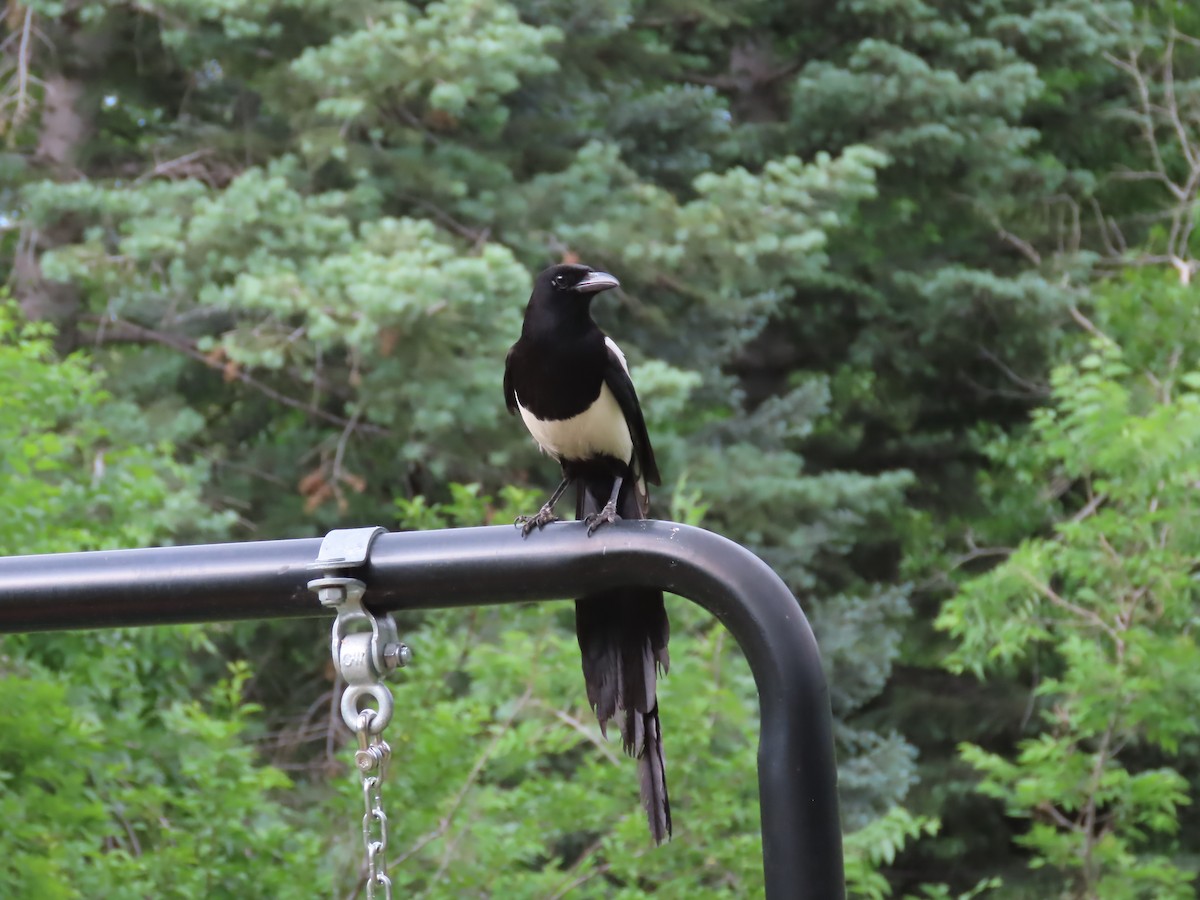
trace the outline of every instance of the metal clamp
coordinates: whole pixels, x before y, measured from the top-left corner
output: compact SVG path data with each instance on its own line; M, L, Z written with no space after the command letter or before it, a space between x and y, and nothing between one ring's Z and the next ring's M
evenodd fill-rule
M324 576L308 582L308 588L316 593L322 605L336 609L337 615L332 628L331 653L334 666L347 684L341 703L341 714L348 728L358 733L367 718L366 729L373 735L379 735L392 719L393 703L391 693L381 681L386 675L411 661L411 651L399 638L396 624L391 613L378 618L362 602L366 584L358 579L336 574L342 570L359 567L367 563L371 544L385 529L378 527L357 528L330 531L323 540L317 559L310 567L325 572ZM361 717L358 702L366 696L372 697L378 707L370 717ZM351 630L351 626L368 625L370 630Z

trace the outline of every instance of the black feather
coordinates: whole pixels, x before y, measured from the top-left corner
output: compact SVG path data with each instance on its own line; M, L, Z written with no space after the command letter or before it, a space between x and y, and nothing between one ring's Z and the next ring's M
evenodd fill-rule
M656 692L656 676L669 670L669 627L662 591L650 588L618 588L586 596L576 601L576 627L588 700L606 736L608 722L616 717L625 752L638 760L642 802L654 840L659 844L673 833L665 773L665 760ZM613 478L591 467L577 477L577 519L600 510L611 493ZM628 479L622 486L617 510L624 519L645 519L649 499Z

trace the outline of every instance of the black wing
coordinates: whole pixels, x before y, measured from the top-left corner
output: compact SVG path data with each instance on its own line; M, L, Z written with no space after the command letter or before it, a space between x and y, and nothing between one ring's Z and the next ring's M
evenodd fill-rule
M516 414L518 409L517 404L517 400L511 372L512 359L516 346L515 344L509 351L506 357L503 379L503 388L507 407L510 414Z
M661 480L636 392L622 358L610 339L606 341L607 357L604 380L620 406L632 438L635 456L641 476L650 484L659 485Z

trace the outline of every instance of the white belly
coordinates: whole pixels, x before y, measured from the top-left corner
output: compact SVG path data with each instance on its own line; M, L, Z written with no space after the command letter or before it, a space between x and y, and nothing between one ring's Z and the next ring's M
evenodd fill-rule
M631 461L633 450L632 439L620 406L606 384L602 384L599 398L585 411L569 419L544 421L539 420L518 403L520 414L527 428L541 448L558 459L583 460L602 455L613 457L627 463Z

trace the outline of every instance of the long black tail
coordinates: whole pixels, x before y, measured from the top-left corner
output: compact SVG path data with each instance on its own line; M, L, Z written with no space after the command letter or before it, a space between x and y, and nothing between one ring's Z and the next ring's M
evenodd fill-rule
M588 595L576 601L576 626L588 699L605 734L607 723L619 713L618 723L625 752L638 760L641 798L655 843L660 843L671 835L672 825L665 773L665 762L656 693L656 672L666 673L669 667L668 643L669 627L662 592L656 589L621 588ZM602 477L583 477L578 480L577 518L599 511L610 497L613 479ZM622 518L639 519L646 517L646 499L635 478L628 478L622 486L616 509Z

